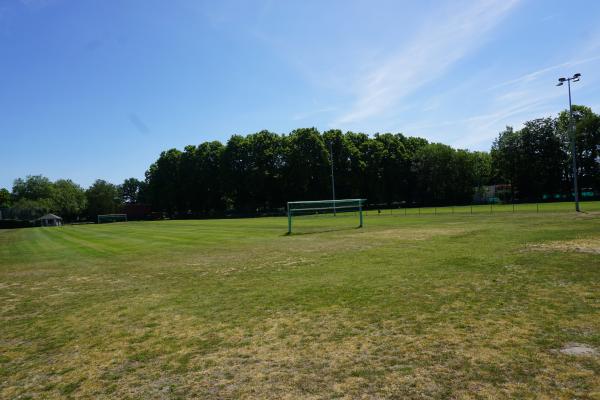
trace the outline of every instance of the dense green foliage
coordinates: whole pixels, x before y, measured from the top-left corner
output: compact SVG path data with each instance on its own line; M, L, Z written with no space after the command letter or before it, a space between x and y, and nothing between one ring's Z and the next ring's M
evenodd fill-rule
M576 128L576 139L578 170L578 178L582 188L593 188L597 190L600 186L600 116L596 114L588 107L575 105L573 108L573 116ZM557 119L557 127L563 148L570 148L570 139L568 127L569 115L567 112L562 112ZM565 172L569 179L572 179L572 171L570 167ZM570 152L567 159L570 166Z
M571 137L569 131L569 113L564 111L556 118L544 118L526 122L521 130L515 131L509 127L501 133L492 146L491 153L497 181L512 183L514 191L518 191L517 197L521 200L530 201L552 193L572 193L571 184L572 180ZM600 192L600 117L587 107L574 105L573 110L577 151L578 174L580 189Z
M523 128L516 131L509 127L500 134L489 153L456 149L440 143L429 143L424 139L389 133L370 136L360 133L332 130L321 133L314 128L298 129L285 136L266 131L244 136L234 135L224 146L217 142L185 147L184 152L174 149L163 152L146 174L148 199L156 209L174 213L220 214L224 211L252 212L280 208L289 200L317 200L331 197L330 167L333 161L337 198L367 197L370 204L442 205L470 203L484 185L503 184L510 188L509 202L538 201L545 198L570 198L572 177L568 128L568 113L564 112L557 118L544 118L525 122ZM600 117L586 107L574 106L580 181L583 190L600 192Z
M86 195L88 203L88 207L87 210L90 217L93 218L100 214L106 214L115 213L120 202L119 190L117 186L108 182L99 179L94 182L90 188L86 191Z
M84 190L81 187L70 180L61 179L54 182L52 196L51 198L54 210L61 216L67 220L73 221L86 210L87 200Z
M75 220L85 212L87 203L86 200L85 192L79 185L68 179L62 179L52 182L47 178L40 175L28 176L24 179L20 178L15 180L11 196L4 195L4 201L0 200L0 208L4 202L4 207L11 206L10 210L5 217L26 220L31 220L49 212L53 212L58 214L69 221ZM6 193L8 191L4 190L2 192Z
M491 159L481 153L455 149L439 143L429 143L423 139L405 137L401 134L377 134L372 137L364 134L332 130L322 133L313 128L297 129L288 135L278 135L267 130L245 136L234 135L224 146L216 142L186 147L183 152L173 149L163 152L146 174L147 196L151 203L159 209L174 212L220 213L229 210L249 212L282 208L287 200L311 200L331 198L331 154L332 152L337 198L367 197L372 204L390 204L394 202L416 202L424 204L470 203L475 186L489 184L491 176Z
M508 202L535 202L547 199L569 199L572 195L571 145L568 112L564 111L555 118L544 118L527 121L519 131L507 126L494 142L490 152L468 151L414 137L388 133L372 135L336 130L320 132L314 128L297 129L286 135L263 131L245 136L234 135L224 144L214 141L164 151L147 170L144 182L131 177L118 186L98 179L86 192L69 180L52 181L39 175L15 180L11 195L4 189L0 190L0 207L12 206L13 213L26 220L47 211L57 212L69 221L85 216L94 220L98 214L117 212L121 206L139 203L148 204L153 210L175 216L208 216L253 214L281 210L288 201L329 199L332 194L330 173L333 162L336 198L367 198L369 203L384 206L439 206L487 201L490 195L484 187L498 183L504 187L501 199ZM581 192L600 194L600 117L587 107L574 105L574 116L579 180Z
M140 202L143 196L145 188L145 182L139 180L135 178L127 178L119 188L121 198L121 202L127 204L134 204Z
M0 188L0 208L5 208L10 207L12 203L11 194L8 190L4 188Z

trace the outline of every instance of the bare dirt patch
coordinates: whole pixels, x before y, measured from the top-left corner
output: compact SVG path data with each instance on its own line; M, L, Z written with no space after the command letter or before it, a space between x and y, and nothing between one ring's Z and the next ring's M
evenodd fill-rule
M593 356L598 355L598 351L594 348L585 344L575 343L567 343L564 347L559 350L563 354L575 356Z
M555 241L537 244L531 244L527 246L528 249L534 251L548 251L571 252L575 252L596 254L600 254L600 238L589 238L587 239L579 239L564 241Z
M409 240L415 240L420 241L429 239L438 236L451 236L464 234L469 231L466 229L454 227L448 227L446 228L409 229L403 228L399 228L379 230L374 230L361 232L359 237L363 240L368 238L371 239L386 239Z

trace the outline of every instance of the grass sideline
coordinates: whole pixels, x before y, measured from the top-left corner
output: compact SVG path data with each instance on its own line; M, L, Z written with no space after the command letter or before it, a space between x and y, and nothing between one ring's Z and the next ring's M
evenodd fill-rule
M364 229L352 229L354 217L323 217L298 219L296 228L312 234L285 236L286 218L140 222L9 230L0 231L0 398L310 398L559 398L600 399L600 359L598 355L570 356L558 351L570 343L584 344L600 350L600 213L576 214L572 212L412 215L368 214Z
M380 210L382 214L414 215L429 214L483 214L506 213L539 213L572 212L576 209L574 202L550 202L546 203L531 203L501 204L484 204L436 207L415 207L405 208L383 209ZM580 208L582 212L600 212L600 201L580 201ZM372 209L366 213L373 215L378 211Z

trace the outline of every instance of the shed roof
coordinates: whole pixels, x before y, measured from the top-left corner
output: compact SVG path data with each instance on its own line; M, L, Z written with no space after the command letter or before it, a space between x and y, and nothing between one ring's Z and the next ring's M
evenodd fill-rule
M62 220L62 218L56 215L49 213L37 219L42 220Z

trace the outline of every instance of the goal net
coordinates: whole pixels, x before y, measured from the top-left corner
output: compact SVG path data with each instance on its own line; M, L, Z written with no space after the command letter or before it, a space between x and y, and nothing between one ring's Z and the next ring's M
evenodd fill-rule
M287 202L288 230L288 234L292 234L293 221L295 217L325 215L336 216L339 214L345 214L344 217L351 217L355 213L358 218L358 227L363 227L363 216L362 212L366 199L342 199L338 200L303 201Z
M121 222L127 222L127 214L106 214L102 215L98 215L97 220L98 224L102 223Z

